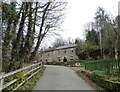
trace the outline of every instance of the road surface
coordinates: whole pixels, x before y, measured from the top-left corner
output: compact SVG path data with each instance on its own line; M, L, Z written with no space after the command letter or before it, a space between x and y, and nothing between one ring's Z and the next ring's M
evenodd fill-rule
M58 66L50 65L46 65L46 68L42 76L39 81L38 81L33 89L34 90L94 90L94 89L90 87L87 83L78 76L76 74L72 69L64 66Z

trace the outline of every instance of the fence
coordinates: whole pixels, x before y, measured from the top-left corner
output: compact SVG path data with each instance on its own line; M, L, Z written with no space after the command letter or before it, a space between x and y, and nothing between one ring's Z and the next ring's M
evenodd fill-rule
M4 74L3 72L0 76L0 89L1 91L6 88L17 82L20 84L16 85L17 86L12 89L14 92L16 90L28 80L40 71L42 66L42 63L36 63L38 64L33 64L29 66L27 66L22 68L9 73ZM9 77L16 74L17 74L19 75L15 76L16 77L11 80L9 81L6 81L6 79L10 79L12 77ZM21 77L22 75L22 79Z
M85 62L83 61L82 63L85 67L85 69L93 71L96 70L103 71L107 74L106 75L117 77L119 77L119 75L120 69L119 71L120 66L120 62L115 60L98 60L94 61L89 61Z

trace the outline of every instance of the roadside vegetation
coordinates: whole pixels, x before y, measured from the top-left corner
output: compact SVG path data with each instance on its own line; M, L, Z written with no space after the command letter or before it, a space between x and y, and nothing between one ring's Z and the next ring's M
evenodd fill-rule
M87 40L83 41L79 39L76 39L75 43L77 44L75 52L79 59L78 62L82 65L83 69L83 71L79 71L80 75L86 76L87 77L101 87L106 90L116 90L113 92L119 92L120 84L120 17L119 15L114 18L109 15L102 7L98 7L94 17L94 21L90 23L88 23L85 29L86 31L86 39Z
M105 90L103 88L99 86L87 77L84 73L80 71L76 71L77 75L80 77L84 80L86 80L84 81L90 85L90 86L96 90Z
M15 74L9 76L4 79L4 84L6 84L11 81L17 78L19 79L19 80L12 84L8 86L2 90L4 92L13 91L14 88L15 90L17 86L17 90L15 91L21 91L19 92L24 91L26 92L27 90L28 92L32 91L33 88L36 84L38 80L39 80L43 73L45 69L45 67L43 66L40 67L42 68L35 70L38 71L35 75L30 78L28 80L27 78L30 77L33 73L32 71L29 75L25 76L24 75L26 71L19 72ZM21 85L21 86L18 87L18 85ZM26 79L27 79L27 82L26 80L25 82ZM27 71L29 71L28 69ZM22 85L21 84L22 82Z
M32 92L33 88L36 84L38 80L39 80L43 73L45 69L44 65L41 69L41 71L40 71L28 81L19 88L18 87L18 91L23 90L30 92Z

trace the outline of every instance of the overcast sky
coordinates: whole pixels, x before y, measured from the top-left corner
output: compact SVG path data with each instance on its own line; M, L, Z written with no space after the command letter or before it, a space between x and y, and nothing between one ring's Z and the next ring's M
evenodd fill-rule
M108 12L106 13L110 13L114 16L117 16L118 14L118 3L120 0L67 0L68 4L67 9L66 17L63 24L62 29L63 27L64 32L62 32L62 36L63 38L67 38L70 37L74 39L78 37L82 39L86 38L85 37L85 35L84 26L88 23L94 20L93 19L93 18L95 15L96 10L98 6L102 7Z
M84 29L86 24L92 21L93 21L93 16L94 18L97 7L99 7L99 6L104 8L107 12L108 13L112 14L113 16L114 17L118 15L118 3L120 0L63 0L68 2L65 18L62 26L63 32L61 32L61 35L63 39L67 39L69 37L73 39L77 38L84 39L85 39L85 31ZM45 41L44 42L44 43L42 47L47 47L51 46L54 41L50 42L52 41L49 39Z

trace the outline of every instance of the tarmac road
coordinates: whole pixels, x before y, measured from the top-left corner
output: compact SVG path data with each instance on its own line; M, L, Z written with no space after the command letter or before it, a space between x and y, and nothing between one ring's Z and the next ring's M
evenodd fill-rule
M33 89L34 90L94 90L94 89L90 87L87 83L78 76L71 68L63 66L62 66L46 65L46 68L42 76L39 81L38 81Z

